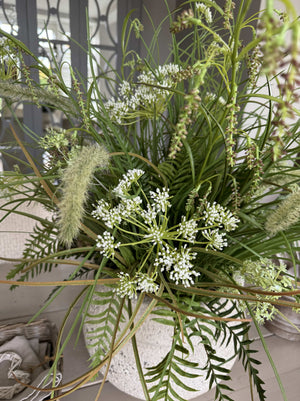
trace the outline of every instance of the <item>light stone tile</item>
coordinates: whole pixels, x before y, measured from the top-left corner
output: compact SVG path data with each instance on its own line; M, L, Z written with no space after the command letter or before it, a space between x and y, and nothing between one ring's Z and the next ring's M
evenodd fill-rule
M271 351L274 361L276 364L284 386L286 388L287 398L290 401L298 401L300 390L300 357L299 350L300 343L289 342L278 337L273 336L266 339L267 344ZM254 357L262 361L262 364L258 367L261 377L265 382L267 401L282 401L283 399L271 367L260 342L256 341L253 347L259 351ZM233 376L233 380L229 385L233 387L235 391L231 395L235 401L250 401L250 397L248 377L239 361L237 361L232 370ZM64 362L65 368L65 379L69 379L70 369L74 372L75 368L77 369L81 366L83 372L87 367L87 353L84 349L83 339L81 338L77 348L75 348L74 353L67 348ZM102 395L100 399L107 401L117 400L122 401L134 401L136 399L121 392L109 383L105 383ZM93 400L97 393L98 384L87 388L79 390L73 394L63 398L65 401ZM214 390L192 400L196 401L214 401ZM259 401L255 395L254 401Z
M0 299L0 321L12 318L18 318L24 316L30 316L38 312L43 306L55 287L42 287L20 286L12 291L9 285L5 284L1 284ZM82 286L72 286L64 288L63 292L59 295L47 309L48 312L53 311L65 310L72 303L75 298L83 288ZM39 275L30 280L34 282L39 281L63 281L73 270L75 266L65 265L59 265L58 267L53 268L51 272ZM7 273L13 268L13 265L9 263L0 263L0 279L5 281Z

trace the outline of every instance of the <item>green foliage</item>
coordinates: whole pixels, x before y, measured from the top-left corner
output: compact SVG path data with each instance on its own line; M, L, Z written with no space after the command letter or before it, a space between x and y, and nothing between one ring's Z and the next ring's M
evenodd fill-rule
M92 366L98 366L101 362L104 356L108 354L110 350L111 342L115 328L119 326L119 319L118 319L120 308L123 307L119 297L113 291L106 288L106 290L100 292L96 291L90 303L90 310L93 310L93 306L98 307L96 306L102 305L106 307L102 310L104 311L95 314L87 313L86 318L86 323L90 328L86 334L86 338L89 343L88 348L92 348L95 352L92 358Z
M151 385L148 392L153 393L151 399L166 399L170 400L177 399L181 400L177 386L188 391L198 391L193 385L188 386L183 383L185 378L193 379L202 376L209 381L209 388L215 387L215 400L234 400L230 393L235 390L225 383L231 380L230 371L224 364L229 361L217 355L215 342L228 345L232 341L234 345L234 354L232 358L237 355L241 360L246 371L248 370L259 394L260 400L265 400L263 382L259 377L256 365L261 363L251 356L255 351L249 348L251 342L247 338L250 326L248 322L227 324L223 322L206 322L199 319L186 319L184 325L186 329L184 341L182 341L179 326L175 314L170 321L171 314L166 309L156 309L152 314L165 316L165 318L153 318L162 324L171 325L174 329L174 337L171 350L159 364L154 367L149 368L146 376L148 385ZM238 318L243 316L236 305L225 300L213 299L206 304L202 304L195 299L195 309L209 311L212 316ZM197 361L197 355L194 356L195 361L186 358L193 352L194 347L192 339L203 346L206 356L200 367Z
M14 83L10 81L0 81L0 96L6 99L7 102L13 103L21 101L32 102L37 101L40 105L45 104L53 108L59 108L63 107L66 113L67 114L74 115L76 112L72 104L69 99L50 92L41 87L29 88L23 85Z
M188 349L180 345L180 341L177 335L173 340L171 349L162 361L156 366L148 369L149 371L146 376L147 377L146 382L150 385L149 392L152 400L156 400L163 399L172 401L173 399L184 400L179 395L175 386L177 386L186 391L192 392L197 390L189 386L184 383L184 378L192 379L198 377L198 373L191 373L187 371L187 367L189 370L197 369L197 363L190 362L186 358L189 353Z
M16 267L9 272L7 276L8 279L14 279L18 274L22 275L17 279L20 281L24 281L34 277L42 272L50 272L53 267L57 265L54 261L48 263L47 258L44 262L43 259L49 255L56 254L59 249L59 243L57 238L58 234L58 230L53 223L47 220L43 220L36 224L33 230L33 232L26 241L23 253L24 261L16 265Z
M226 325L221 322L220 325L219 330L224 336L224 341L232 341L234 345L235 351L238 357L242 362L244 369L249 372L257 391L260 401L266 400L265 391L263 387L264 382L262 380L259 376L258 366L262 363L258 360L253 358L252 355L258 351L251 348L252 340L249 340L248 334L249 336L250 323L243 323ZM208 372L211 371L211 378L216 384L216 400L218 396L221 401L222 399L222 390L228 390L228 388L224 387L222 383L218 383L218 377L213 370L214 365L212 362L208 367ZM225 317L229 313L232 317L232 313L235 308L236 317L241 315L241 313L234 304L232 307L217 315ZM214 360L214 358L208 357L209 364L211 359ZM208 349L208 352L215 351ZM227 380L231 376L227 376ZM231 398L223 398L227 400Z
M186 1L182 10L171 11L157 28L150 43L143 38L142 25L129 14L125 19L121 37L122 63L119 72L100 54L95 55L92 43L88 44L91 77L81 77L70 67L72 83L68 88L57 63L51 71L18 40L3 32L18 56L29 54L34 62L29 66L10 60L24 81L6 79L0 83L0 94L9 107L16 99L57 108L68 118L70 129L59 132L50 129L44 140L36 143L50 153L50 163L40 166L34 162L22 143L18 141L27 159L26 167L31 168L34 174L23 174L18 170L0 176L1 199L11 198L0 207L5 219L25 202L35 200L53 213L53 220L35 217L38 223L25 245L24 258L7 277L24 281L37 274L49 271L59 260L73 255L87 258L70 275L68 280L80 280L89 268L94 270L93 283L88 290L81 309L89 311L84 320L92 327L87 337L93 344L92 366L97 370L109 361L122 344L114 341L128 339L144 322L144 318L133 319L135 313L123 306L125 298L150 296L158 303L151 316L157 323L174 329L173 342L162 361L150 368L145 376L139 362L134 337L133 342L140 379L148 389L152 400L183 400L176 389L195 391L186 381L203 375L215 389L215 400L231 400L230 373L223 358L216 354L212 338L226 344L233 341L235 352L252 380L261 401L266 398L251 342L248 338L249 322L245 321L241 306L258 305L255 322L271 315L263 313L270 301L274 310L281 302L276 294L282 290L294 294L293 308L299 309L296 287L298 278L287 279L290 273L283 266L273 286L264 286L265 277L260 273L269 265L271 273L278 272L272 260L284 253L296 271L299 231L299 179L300 129L297 87L299 83L299 21L289 1L283 1L287 13L275 13L269 0L265 11L249 17L251 0L241 2L234 13L232 1L226 1L224 11L213 1ZM167 20L170 26L170 52L161 64L159 46L161 27ZM201 343L207 356L204 366L187 359L194 349L194 341ZM31 79L30 70L42 72L49 85L39 85ZM137 35L144 57L129 48L132 34ZM110 69L109 74L96 67L98 55ZM98 280L105 284L106 291L95 291ZM30 132L19 122L19 126L34 140L38 134ZM104 306L104 311L94 315L91 310L98 305ZM255 275L250 275L250 266L260 266ZM128 334L120 333L121 322L125 324ZM291 44L287 45L287 34L291 34ZM233 228L227 231L228 218ZM81 85L87 78L87 88ZM261 24L256 32L256 21Z

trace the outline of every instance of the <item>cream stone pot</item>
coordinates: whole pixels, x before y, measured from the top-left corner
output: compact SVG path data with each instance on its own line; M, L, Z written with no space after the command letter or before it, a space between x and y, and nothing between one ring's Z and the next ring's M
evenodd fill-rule
M153 319L155 315L151 314L139 329L136 334L136 340L143 373L146 374L148 368L156 365L163 360L171 346L173 333L173 327L159 323ZM139 378L132 345L130 341L113 357L107 378L110 383L120 390L134 397L145 400L144 393ZM186 385L196 390L192 392L185 390L173 383L172 386L180 397L187 400L197 397L209 390L209 380L205 380L206 371L200 369L205 367L207 360L206 352L203 345L199 343L199 336L191 337L194 350L193 352L187 342L183 344L189 350L190 354L186 360L199 363L200 371L183 367L186 372L193 373L197 372L201 375L196 378L181 378ZM210 338L211 344L217 356L225 359L227 361L222 366L229 369L233 366L235 359L234 347L232 342L223 341L224 338L222 334L216 342L214 338ZM99 328L96 324L90 324L91 319L87 317L84 327L84 335L85 341L88 351L91 356L96 352L95 337ZM97 304L97 299L102 299L97 295L93 297L96 302L91 304L88 311L88 315L95 318L107 308L107 305ZM151 300L148 298L143 303L137 315L137 320L145 311ZM126 321L119 324L121 330L125 327ZM132 307L134 308L136 304L136 300L132 300ZM102 287L97 291L108 291ZM105 373L105 366L101 371ZM202 325L207 323L201 321ZM233 325L238 323L230 322ZM177 354L182 356L182 352ZM98 335L102 336L100 331Z

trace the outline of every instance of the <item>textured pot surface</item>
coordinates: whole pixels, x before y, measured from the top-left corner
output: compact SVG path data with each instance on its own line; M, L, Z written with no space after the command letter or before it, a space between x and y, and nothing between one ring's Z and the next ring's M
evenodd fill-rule
M137 332L136 338L141 364L145 375L147 372L147 368L154 366L163 360L171 346L173 333L173 327L161 324L153 320L154 314L148 318ZM121 350L120 352L113 357L107 379L120 390L130 395L145 401L143 390L139 380L132 344L129 341ZM209 387L209 382L205 378L206 374L205 370L200 370L206 366L207 358L203 344L199 344L199 337L191 337L194 348L194 353L185 341L184 346L189 349L190 353L188 360L199 364L200 371L195 371L195 369L183 368L186 372L194 373L196 372L201 375L196 378L181 378L187 386L196 390L193 392L185 390L173 383L172 386L180 397L187 399L191 399L200 395L208 391ZM226 341L221 345L223 337L222 334L220 338L217 342L211 337L211 345L216 351L216 355L223 358L227 361L223 366L230 369L233 365L235 360L233 344ZM97 348L92 346L96 341L92 338L98 328L96 324L85 323L84 328L85 341L90 355L94 354ZM92 304L89 310L89 314L96 315L104 311L106 306ZM141 316L149 303L144 302L138 313L137 317ZM121 323L120 328L124 327L125 323ZM179 357L183 355L178 352ZM106 371L104 366L102 372ZM133 307L136 305L133 300Z

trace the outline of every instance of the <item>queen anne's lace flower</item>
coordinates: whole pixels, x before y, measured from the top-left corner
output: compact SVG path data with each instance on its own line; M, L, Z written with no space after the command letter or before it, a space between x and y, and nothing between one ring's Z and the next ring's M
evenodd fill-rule
M221 250L228 245L226 238L224 238L226 234L227 233L220 233L218 229L213 230L209 229L208 230L204 230L203 229L202 234L209 242L207 246L217 250Z
M162 212L164 213L167 209L167 208L171 206L170 202L168 200L170 196L167 188L163 188L162 190L158 188L157 188L155 192L154 191L150 191L150 196L154 202L151 205L154 210L155 208L157 212Z
M109 232L105 231L102 236L100 235L97 236L96 246L99 248L100 253L109 258L110 257L114 257L115 251L113 251L121 245L120 241L119 243L114 243L114 238Z
M196 253L191 252L191 249L186 247L186 245L177 250L176 248L172 249L167 246L163 247L155 260L154 265L161 268L161 271L170 271L170 279L178 285L180 281L185 287L188 287L194 283L194 277L198 277L200 273L193 270L194 265L190 261L196 258Z
M170 248L169 246L165 245L164 245L158 253L158 254L155 260L154 265L156 267L160 266L162 271L167 270L165 271L169 271L173 265L175 260L174 253L175 251Z
M179 251L175 253L175 262L170 273L170 279L174 281L178 285L180 281L186 288L195 283L193 279L201 274L193 270L193 265L190 261L196 258L196 253L192 253L190 248L187 248L185 244Z
M135 215L136 214L139 207L142 203L142 200L140 196L137 196L133 198L124 198L119 205L119 212L123 219L126 219L131 217Z
M142 202L142 199L138 196L132 198L123 198L119 204L115 207L111 208L109 204L103 199L98 202L95 210L91 213L93 217L104 222L104 223L109 229L121 224L122 220L127 219L135 215L139 206Z
M112 99L108 101L107 102L105 106L105 107L112 121L117 122L115 123L121 124L123 121L124 116L128 113L129 108L127 104L123 101L116 101Z
M200 13L203 14L208 25L212 23L212 14L210 8L204 3L200 2L196 2L195 5L196 10Z
M203 214L203 218L207 225L215 226L224 227L226 231L231 231L236 229L240 220L234 216L230 211L213 201L213 204L207 203L206 205L206 209Z
M97 203L96 209L91 213L93 217L94 217L99 220L102 220L107 227L112 228L117 224L121 224L122 218L120 212L117 208L111 208L110 206L105 200L101 199Z
M151 225L154 221L156 219L157 213L158 213L156 209L155 209L149 204L147 204L147 210L142 210L141 209L140 214L142 218L146 224Z
M139 169L131 169L133 170L128 170L126 174L123 175L122 180L120 180L117 186L118 187L115 187L113 191L117 196L122 198L123 197L127 195L130 188L132 184L138 180L145 172L143 170Z
M150 228L148 234L145 234L145 238L149 238L149 242L150 241L154 243L154 245L161 244L164 235L164 231L161 227L157 227L155 226Z
M225 106L226 104L226 100L221 96L217 96L215 93L211 92L207 92L204 99L206 102L210 102L215 101L217 102L221 105Z
M125 96L125 97L130 95L132 90L132 89L129 82L124 80L119 86L118 90L121 97Z
M181 223L179 224L178 233L185 239L190 242L194 242L195 241L198 230L198 226L197 221L193 219L187 220L185 215L184 217L183 215Z
M158 289L159 285L154 282L153 278L149 277L149 275L144 273L137 273L136 277L136 281L137 285L136 289L142 292L152 293L156 293Z
M118 282L118 287L114 289L115 293L121 297L122 299L126 296L131 299L135 298L137 297L136 292L136 282L129 277L131 276L127 273L121 272L117 275L120 279L119 284Z
M118 100L110 100L104 105L111 118L115 122L121 124L123 123L125 119L130 118L132 113L139 110L141 114L146 113L146 114L153 113L153 110L159 110L164 111L161 107L170 93L169 89L175 88L176 83L172 76L176 75L180 69L178 65L170 63L159 67L153 71L147 70L142 72L137 78L137 85L131 84L124 80L119 86L118 91L120 96Z
M137 183L138 179L145 173L141 169L132 169L123 175L117 186L113 191L119 198L119 204L113 208L104 200L100 200L92 214L96 218L101 220L110 228L114 228L118 233L119 229L126 237L130 237L130 230L121 227L121 223L132 223L135 227L131 233L134 237L132 245L144 246L148 244L147 254L145 264L151 261L151 253L157 252L153 265L154 269L152 273L156 277L157 269L167 272L170 280L187 287L193 284L196 277L200 274L195 270L192 262L196 255L187 245L188 242L194 243L199 230L207 241L206 246L216 250L222 250L227 244L226 233L219 230L224 228L228 231L236 228L238 219L233 216L231 212L215 202L212 204L206 203L202 218L205 222L206 227L198 227L199 216L193 216L188 220L186 216L182 216L181 222L173 227L168 227L168 221L167 210L171 206L168 188L158 188L154 191L150 191L148 195L141 191L142 196L134 196L130 190L133 183ZM149 292L157 292L158 285L152 278L141 269L132 280L127 273L120 276L121 281L117 291L119 295L133 297L136 291ZM108 232L104 232L102 236L98 236L97 245L101 253L108 257L114 257L114 251L122 244L116 243L113 236ZM123 247L131 244L122 243ZM147 207L142 206L144 200Z

